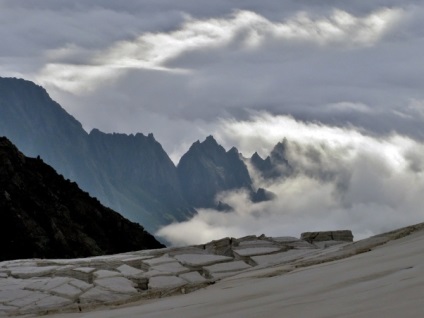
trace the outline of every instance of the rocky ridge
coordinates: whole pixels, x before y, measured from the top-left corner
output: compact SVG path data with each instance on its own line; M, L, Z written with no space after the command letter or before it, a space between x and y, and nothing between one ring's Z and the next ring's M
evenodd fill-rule
M195 207L206 207L213 208L217 206L215 199L217 194L223 191L238 189L243 188L252 192L252 182L248 170L237 149L233 148L227 151L217 143L213 136L208 136L203 142L197 141L190 148L187 153L183 155L178 164L177 169L183 194L188 202Z
M37 259L0 262L0 315L46 314L56 312L69 311L80 312L103 306L118 305L145 299L157 298L171 295L188 293L223 280L248 277L261 278L283 275L296 269L340 259L367 252L379 245L407 236L424 229L424 223L369 238L358 242L350 242L330 241L325 244L312 244L304 240L291 237L282 237L250 236L238 239L226 238L203 245L133 252L107 256L69 260L43 260Z
M60 257L67 258L82 257L116 253L149 248L165 247L160 243L141 226L126 219L116 212L103 206L99 201L80 189L76 183L67 180L39 158L32 158L26 157L6 138L0 136L0 260L23 258L55 258Z
M215 196L222 191L233 190L243 188L250 191L254 202L272 199L272 195L252 188L252 181L246 166L237 149L233 148L227 151L210 136L203 142L195 142L176 167L162 147L152 134L144 135L140 133L128 135L116 133L110 134L94 129L89 133L84 130L81 124L50 97L45 89L31 82L20 79L0 77L0 135L6 136L28 157L40 157L67 178L78 183L81 188L97 198L105 205L121 212L125 217L142 224L149 231L156 231L159 227L177 221L187 220L196 213L196 208L219 208L226 211L231 208L222 203L215 202Z
M196 211L183 199L179 185L176 168L164 150L151 134L147 136L140 133L135 135L115 134L107 134L95 129L89 135L77 120L65 111L59 104L52 100L45 89L29 81L13 78L0 78L0 136L5 136L15 144L26 156L33 157L39 156L66 178L76 182L81 188L100 200L104 205L121 212L124 216L142 224L150 231L156 231L159 226L176 221L185 220L193 215Z
M275 179L283 177L289 177L293 172L293 168L287 159L288 143L287 139L282 140L284 141L278 143L273 149L270 154L264 160L256 151L252 156L249 161L251 164L264 179Z

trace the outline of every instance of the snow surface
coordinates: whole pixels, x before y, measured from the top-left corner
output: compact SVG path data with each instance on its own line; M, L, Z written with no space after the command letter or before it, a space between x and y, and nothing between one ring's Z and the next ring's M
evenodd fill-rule
M203 255L186 254L183 247L176 255L155 254L152 258L172 258L172 262L152 262L152 272L155 265L175 264L176 260L190 271L179 275L144 277L150 270L138 277L127 278L120 276L97 278L94 274L113 264L109 270L121 274L117 268L127 269L123 260L136 256L114 257L111 264L107 258L93 258L86 262L91 269L97 263L96 271L90 274L96 280L86 282L69 277L55 277L58 267L50 267L50 277L27 277L36 273L46 275L45 271L37 271L32 267L40 267L41 260L30 266L23 261L0 263L1 272L7 274L8 278L0 278L0 315L44 314L50 313L49 317L59 318L142 317L292 317L365 317L403 318L421 317L424 310L424 224L422 224L353 243L337 245L322 249L317 248L284 251L282 240L274 241L275 246L281 248L281 252L263 256L259 255L248 257L242 261L235 258L225 259L211 255L205 259ZM207 285L211 280L203 274L212 268L218 271L215 284ZM24 278L11 276L12 270L21 267ZM202 264L213 259L215 263L200 268L196 256ZM60 261L65 266L72 266L74 260ZM195 269L185 264L193 264L197 264ZM75 313L60 313L61 309ZM141 287L148 280L148 286ZM77 288L81 291L77 297ZM232 268L234 272L226 272Z

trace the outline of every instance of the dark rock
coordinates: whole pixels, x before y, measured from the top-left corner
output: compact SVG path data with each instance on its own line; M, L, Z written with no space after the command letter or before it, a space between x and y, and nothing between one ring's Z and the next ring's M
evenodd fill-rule
M97 199L91 197L74 183L66 180L52 168L38 159L25 157L8 139L0 136L0 193L5 194L0 196L0 260L23 258L70 258L117 253L135 250L159 248L164 246L138 224L130 222L114 211L101 205Z
M173 221L182 221L192 216L195 212L184 199L181 191L176 167L158 142L154 138L152 133L146 137L142 134L130 135L114 133L107 134L95 129L89 133L89 140L91 156L96 163L98 170L107 178L109 187L100 187L105 190L102 197L107 197L112 206L121 206L120 196L124 195L132 200L133 208L126 208L128 217L135 220L143 219L150 228L156 229L158 225L168 224Z
M208 136L205 141L201 143L198 141L193 144L187 153L183 155L177 167L180 182L185 199L195 207L205 207L214 208L216 205L215 200L216 196L219 192L244 188L250 191L252 186L252 182L246 166L241 157L237 149L233 148L226 152L224 148L218 144L212 136Z
M301 239L306 241L310 243L326 241L340 241L353 242L353 235L351 231L349 230L340 230L336 231L332 231L312 232L306 232L301 234Z
M159 226L191 217L195 212L184 199L179 184L176 168L166 153L152 135L145 136L141 134L134 135L114 134L106 134L94 129L89 135L85 132L80 123L52 100L43 88L25 80L10 78L0 78L0 135L5 135L27 156L40 158L53 167L66 178L78 182L81 188L98 198L103 204L120 211L127 217L143 224L150 230L156 230Z
M211 241L211 242L204 245L204 249L210 253L213 254L234 257L233 250L232 252L232 247L233 239L228 237L219 240Z
M219 201L215 209L218 211L223 212L230 212L234 210L231 206L221 201Z
M278 143L273 149L270 154L266 159L262 159L256 152L250 159L250 161L253 167L260 173L263 178L268 179L272 179L289 176L293 173L293 169L288 160L287 157L288 142L286 138L283 141Z
M276 198L276 195L272 192L262 188L259 188L256 192L252 192L251 197L251 201L255 203L263 202L266 201L270 201Z
M269 156L265 159L262 159L258 153L256 151L252 156L250 160L253 165L257 170L262 171L268 171L272 170L272 165L271 160Z

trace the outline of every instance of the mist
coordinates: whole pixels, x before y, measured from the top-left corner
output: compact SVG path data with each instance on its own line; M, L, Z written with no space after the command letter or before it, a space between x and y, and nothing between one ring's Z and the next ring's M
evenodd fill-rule
M224 237L239 237L251 234L273 236L292 236L299 237L302 232L347 229L352 230L356 240L411 224L421 222L424 216L422 193L424 193L424 172L423 144L408 137L392 134L382 137L374 137L366 134L355 128L341 128L298 121L288 116L275 116L265 113L258 114L247 121L223 121L217 130L218 140L224 144L235 144L240 151L250 156L257 147L263 156L269 153L277 142L286 138L286 158L293 169L292 175L271 180L264 180L254 168L247 164L256 187L262 187L276 194L277 198L271 201L256 203L252 203L245 191L224 192L218 195L217 199L231 205L234 210L230 212L221 212L209 209L199 209L199 213L189 221L165 226L156 233L174 245L199 244Z

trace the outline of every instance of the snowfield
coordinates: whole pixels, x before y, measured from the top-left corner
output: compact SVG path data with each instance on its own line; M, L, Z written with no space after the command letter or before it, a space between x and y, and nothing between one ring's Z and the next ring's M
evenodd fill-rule
M240 258L236 253L234 258L217 254L226 250L226 239L203 246L137 252L104 257L74 260L37 260L0 262L0 312L4 315L30 315L47 314L51 317L69 318L80 317L95 318L100 317L270 317L420 317L424 311L424 223L356 242L333 245L330 241L326 248L317 247L304 241L290 241L261 237L248 237L244 241L264 240L265 246L255 257L251 255L253 245L230 240L230 247L236 245L235 249L240 251L244 247L250 249Z

